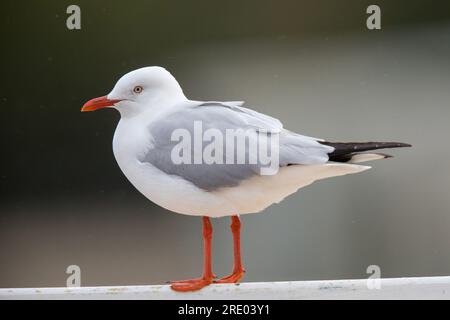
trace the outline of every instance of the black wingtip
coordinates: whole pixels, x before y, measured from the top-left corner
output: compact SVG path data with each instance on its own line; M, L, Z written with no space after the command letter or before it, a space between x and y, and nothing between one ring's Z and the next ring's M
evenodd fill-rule
M394 148L411 147L411 144L396 142L339 142L333 142L323 141L322 144L330 146L334 148L334 151L329 154L329 161L345 162L349 160L355 153L359 153L373 150Z
M412 147L412 145L407 143L397 143L397 147Z
M339 154L344 154L352 152L360 152L372 150L392 148L412 147L412 145L407 143L395 142L336 142L322 141L319 143L326 145L334 147L335 149L334 153Z

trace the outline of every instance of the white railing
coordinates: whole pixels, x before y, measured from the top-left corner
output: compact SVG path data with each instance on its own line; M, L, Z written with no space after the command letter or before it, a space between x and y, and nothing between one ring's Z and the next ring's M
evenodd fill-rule
M372 287L377 286L373 279L308 281L243 283L239 285L229 284L212 285L196 292L182 293L172 291L168 285L88 287L69 288L65 287L43 288L12 288L0 289L0 299L188 299L312 299L450 299L450 276L440 277L388 278L379 280L379 289ZM370 280L372 284L367 285Z

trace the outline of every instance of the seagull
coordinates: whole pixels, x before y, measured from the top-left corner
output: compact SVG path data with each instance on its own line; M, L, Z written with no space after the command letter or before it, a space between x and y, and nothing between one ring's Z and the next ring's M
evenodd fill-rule
M332 142L295 133L287 130L278 119L244 107L242 101L196 101L187 99L176 79L164 67L152 66L131 71L120 78L109 94L88 101L82 106L81 112L110 108L118 110L121 116L113 136L113 152L118 165L131 184L147 198L161 207L176 213L201 217L203 228L203 276L188 280L170 281L172 290L184 292L198 290L212 283L239 283L245 272L241 258L241 243L240 238L241 224L240 215L260 212L274 203L278 203L301 188L321 179L361 172L371 168L357 163L392 157L387 154L367 151L389 148L410 147L409 144L394 142ZM212 230L211 218L230 216L233 241L234 261L232 273L220 279L213 273L211 252ZM269 140L275 147L266 153L256 151L265 144L268 150ZM235 142L244 135L244 143Z

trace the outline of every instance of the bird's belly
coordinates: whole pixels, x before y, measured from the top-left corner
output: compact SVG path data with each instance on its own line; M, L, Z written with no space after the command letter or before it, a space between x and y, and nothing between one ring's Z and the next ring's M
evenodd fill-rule
M139 161L139 155L152 147L151 143L152 139L148 132L144 124L121 120L118 125L115 132L113 142L113 149L115 158L121 170L134 187L150 200L162 207L174 212L189 215L204 215L215 216L225 212L235 212L215 195L204 192L196 187L192 184L174 175L168 175L153 166L149 163Z
M281 168L277 175L269 176L256 176L245 181L236 187L224 188L211 192L204 191L187 181L177 176L165 174L158 169L147 163L141 163L137 159L133 165L128 164L124 166L119 163L124 173L131 183L147 198L165 209L178 213L188 215L217 217L260 212L269 206L282 200L299 189L321 179L336 176L363 171L370 167L354 165L340 164L300 165Z
M200 189L191 183L177 176L166 174L148 163L143 163L136 159L132 160L117 159L119 166L127 178L133 185L138 190L151 201L166 209L177 213L189 215L217 217L237 214L236 209L223 199L217 195Z

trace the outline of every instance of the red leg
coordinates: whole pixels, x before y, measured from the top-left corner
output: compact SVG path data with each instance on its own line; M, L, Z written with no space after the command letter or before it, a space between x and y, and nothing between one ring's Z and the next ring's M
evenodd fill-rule
M242 265L240 245L240 236L241 224L240 220L238 216L232 216L231 219L232 219L231 228L233 236L234 250L234 263L233 272L229 275L214 282L216 283L235 283L239 282L244 275L245 271Z
M203 225L204 256L204 267L203 276L200 278L185 280L175 281L171 282L171 288L176 291L192 291L199 290L204 287L212 283L215 276L212 271L211 249L212 233L212 227L211 222L209 217L202 217Z

